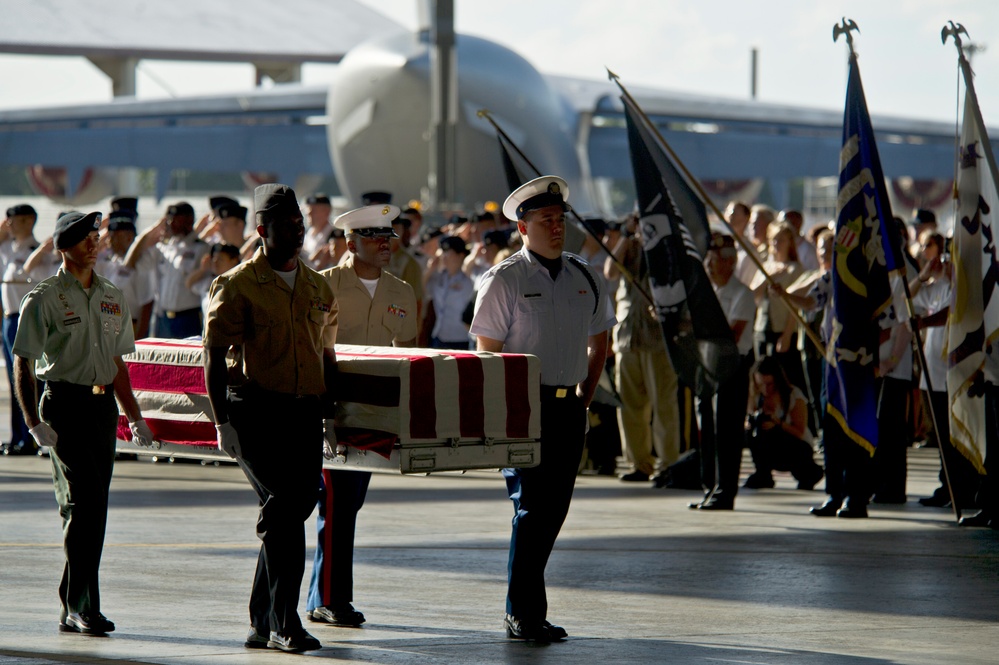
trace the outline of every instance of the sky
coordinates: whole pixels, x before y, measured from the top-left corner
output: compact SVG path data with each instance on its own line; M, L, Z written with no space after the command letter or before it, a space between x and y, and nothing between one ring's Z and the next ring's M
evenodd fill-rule
M999 126L999 1L982 0L696 0L455 0L456 31L492 39L520 53L541 72L605 80L605 66L619 74L624 85L644 85L677 91L740 99L750 98L750 49L758 48L758 100L840 110L845 100L846 45L832 42L832 26L844 16L854 19L862 32L855 37L868 104L872 114L955 122L959 106L957 55L953 43L941 44L940 31L949 19L964 24L972 42L986 47L973 58L980 107L987 123ZM110 84L97 69L82 58L0 55L0 109L105 101L111 98ZM253 88L253 72L249 65L142 61L137 79L138 97L150 98L231 92ZM417 0L360 0L409 28L417 25ZM325 84L335 77L335 65L306 65L302 73L305 83Z

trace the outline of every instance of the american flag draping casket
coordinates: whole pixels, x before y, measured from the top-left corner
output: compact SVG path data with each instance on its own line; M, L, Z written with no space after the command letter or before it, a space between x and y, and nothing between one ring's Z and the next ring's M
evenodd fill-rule
M540 360L527 355L337 345L341 398L337 404L335 423L341 456L324 464L329 468L378 469L407 473L537 465L540 460ZM134 391L145 418L161 447L151 451L134 446L124 415L119 424L120 452L150 452L163 456L209 459L229 459L216 449L215 430L205 386L201 343L196 340L147 339L136 342L136 352L125 357Z

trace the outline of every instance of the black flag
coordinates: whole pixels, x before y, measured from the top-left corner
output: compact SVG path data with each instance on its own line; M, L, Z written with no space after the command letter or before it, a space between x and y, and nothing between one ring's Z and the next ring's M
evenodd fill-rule
M640 115L625 98L625 109L644 248L649 268L649 278L656 311L671 359L679 377L700 396L709 396L732 375L739 365L740 359L734 336L703 267L703 255L710 237L704 205L675 168L644 124ZM695 240L694 229L703 239L703 247Z
M522 171L517 168L504 140L503 135L497 132L497 137L499 142L505 175L509 190L512 192L533 178L524 176Z

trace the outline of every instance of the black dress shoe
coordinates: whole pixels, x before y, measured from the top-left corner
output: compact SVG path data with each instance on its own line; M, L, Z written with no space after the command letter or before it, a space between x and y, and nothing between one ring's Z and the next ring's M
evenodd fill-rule
M568 637L566 630L560 626L552 624L546 620L542 624L548 629L551 639L554 641L563 640Z
M807 474L801 479L799 479L797 489L800 490L809 491L813 490L816 484L821 480L824 475L823 469L816 464L812 469L811 473Z
M836 512L836 516L840 518L867 518L868 514L866 506L858 506L847 503Z
M660 489L671 487L673 483L672 476L668 469L659 473L651 479L655 488Z
M60 623L59 628L61 632L74 632L88 635L101 636L105 635L115 630L115 625L101 613L79 612L81 613L71 613Z
M504 622L507 638L544 643L561 640L566 637L564 629L553 625L544 620L520 620L507 613Z
M935 493L928 497L919 498L918 503L923 506L930 507L949 507L951 504L949 497L945 492L941 493Z
M633 472L620 476L620 480L624 482L649 482L649 475L638 471L633 471Z
M825 503L820 506L810 507L809 512L818 517L831 517L836 516L842 505L842 501L830 498Z
M717 492L705 497L697 507L698 510L733 510L735 507L735 493L718 490Z
M268 648L281 650L286 652L297 653L305 651L317 650L323 648L318 639L310 635L304 628L299 631L291 634L286 635L271 631L267 645Z
M994 527L995 523L991 515L988 511L982 510L975 514L966 517L962 517L959 522L959 526L966 527Z
M337 626L350 627L358 627L365 622L365 616L360 612L355 610L350 603L345 603L341 605L331 606L320 606L310 612L308 616L311 621L326 623Z

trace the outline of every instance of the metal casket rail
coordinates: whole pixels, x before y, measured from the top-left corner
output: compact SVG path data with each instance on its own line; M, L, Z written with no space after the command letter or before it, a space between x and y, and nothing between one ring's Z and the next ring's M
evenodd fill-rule
M324 466L333 469L362 469L404 473L536 466L540 460L540 362L535 356L343 345L336 346L343 396L337 407L336 424L341 456ZM136 396L147 422L160 442L159 449L142 449L131 443L124 417L120 418L118 452L173 458L230 461L215 448L215 431L204 383L200 341L147 339L136 342L136 352L125 357Z

